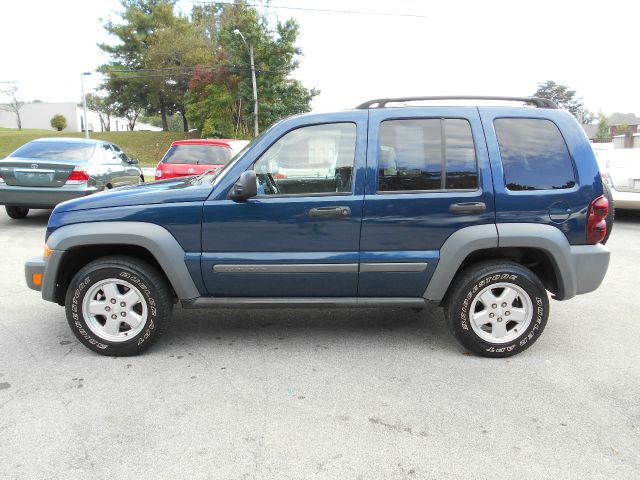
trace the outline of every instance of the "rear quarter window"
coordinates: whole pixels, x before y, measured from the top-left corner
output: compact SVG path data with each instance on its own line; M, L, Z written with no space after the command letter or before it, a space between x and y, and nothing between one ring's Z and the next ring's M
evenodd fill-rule
M499 118L494 121L504 173L504 177L506 188L513 191L567 189L576 185L576 178L574 165L565 142L556 124L546 119L506 118Z

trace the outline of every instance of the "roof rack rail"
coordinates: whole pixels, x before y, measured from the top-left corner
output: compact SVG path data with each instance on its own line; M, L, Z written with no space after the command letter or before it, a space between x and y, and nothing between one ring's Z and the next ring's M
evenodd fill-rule
M558 109L557 103L549 99L537 97L513 97L491 96L464 96L428 96L408 97L386 98L376 99L365 102L357 106L356 109L368 109L375 105L373 108L385 108L387 103L405 102L429 100L468 100L511 101L528 103L533 105L538 108L543 108Z

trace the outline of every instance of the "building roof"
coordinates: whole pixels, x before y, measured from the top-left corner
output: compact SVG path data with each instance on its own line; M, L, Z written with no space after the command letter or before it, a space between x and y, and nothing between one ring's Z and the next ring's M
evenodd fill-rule
M624 113L616 112L608 117L608 122L610 126L629 125L640 125L640 119L635 114L631 113Z

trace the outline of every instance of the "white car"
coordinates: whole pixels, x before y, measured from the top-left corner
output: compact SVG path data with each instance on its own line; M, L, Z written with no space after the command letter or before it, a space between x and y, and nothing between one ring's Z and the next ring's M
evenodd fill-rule
M631 148L627 149L619 149L595 150L603 180L610 189L614 202L616 208L625 209L640 209L640 149Z

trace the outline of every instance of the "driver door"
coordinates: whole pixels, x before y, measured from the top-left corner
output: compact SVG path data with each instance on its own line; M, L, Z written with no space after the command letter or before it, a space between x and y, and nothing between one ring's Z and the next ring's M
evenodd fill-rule
M210 296L232 297L357 297L360 228L362 219L366 136L366 112L354 112L344 121L314 125L304 125L286 132L259 155L248 168L256 171L259 195L241 203L225 199L208 200L204 206L201 268L204 282ZM358 171L362 173L361 182L355 181Z

